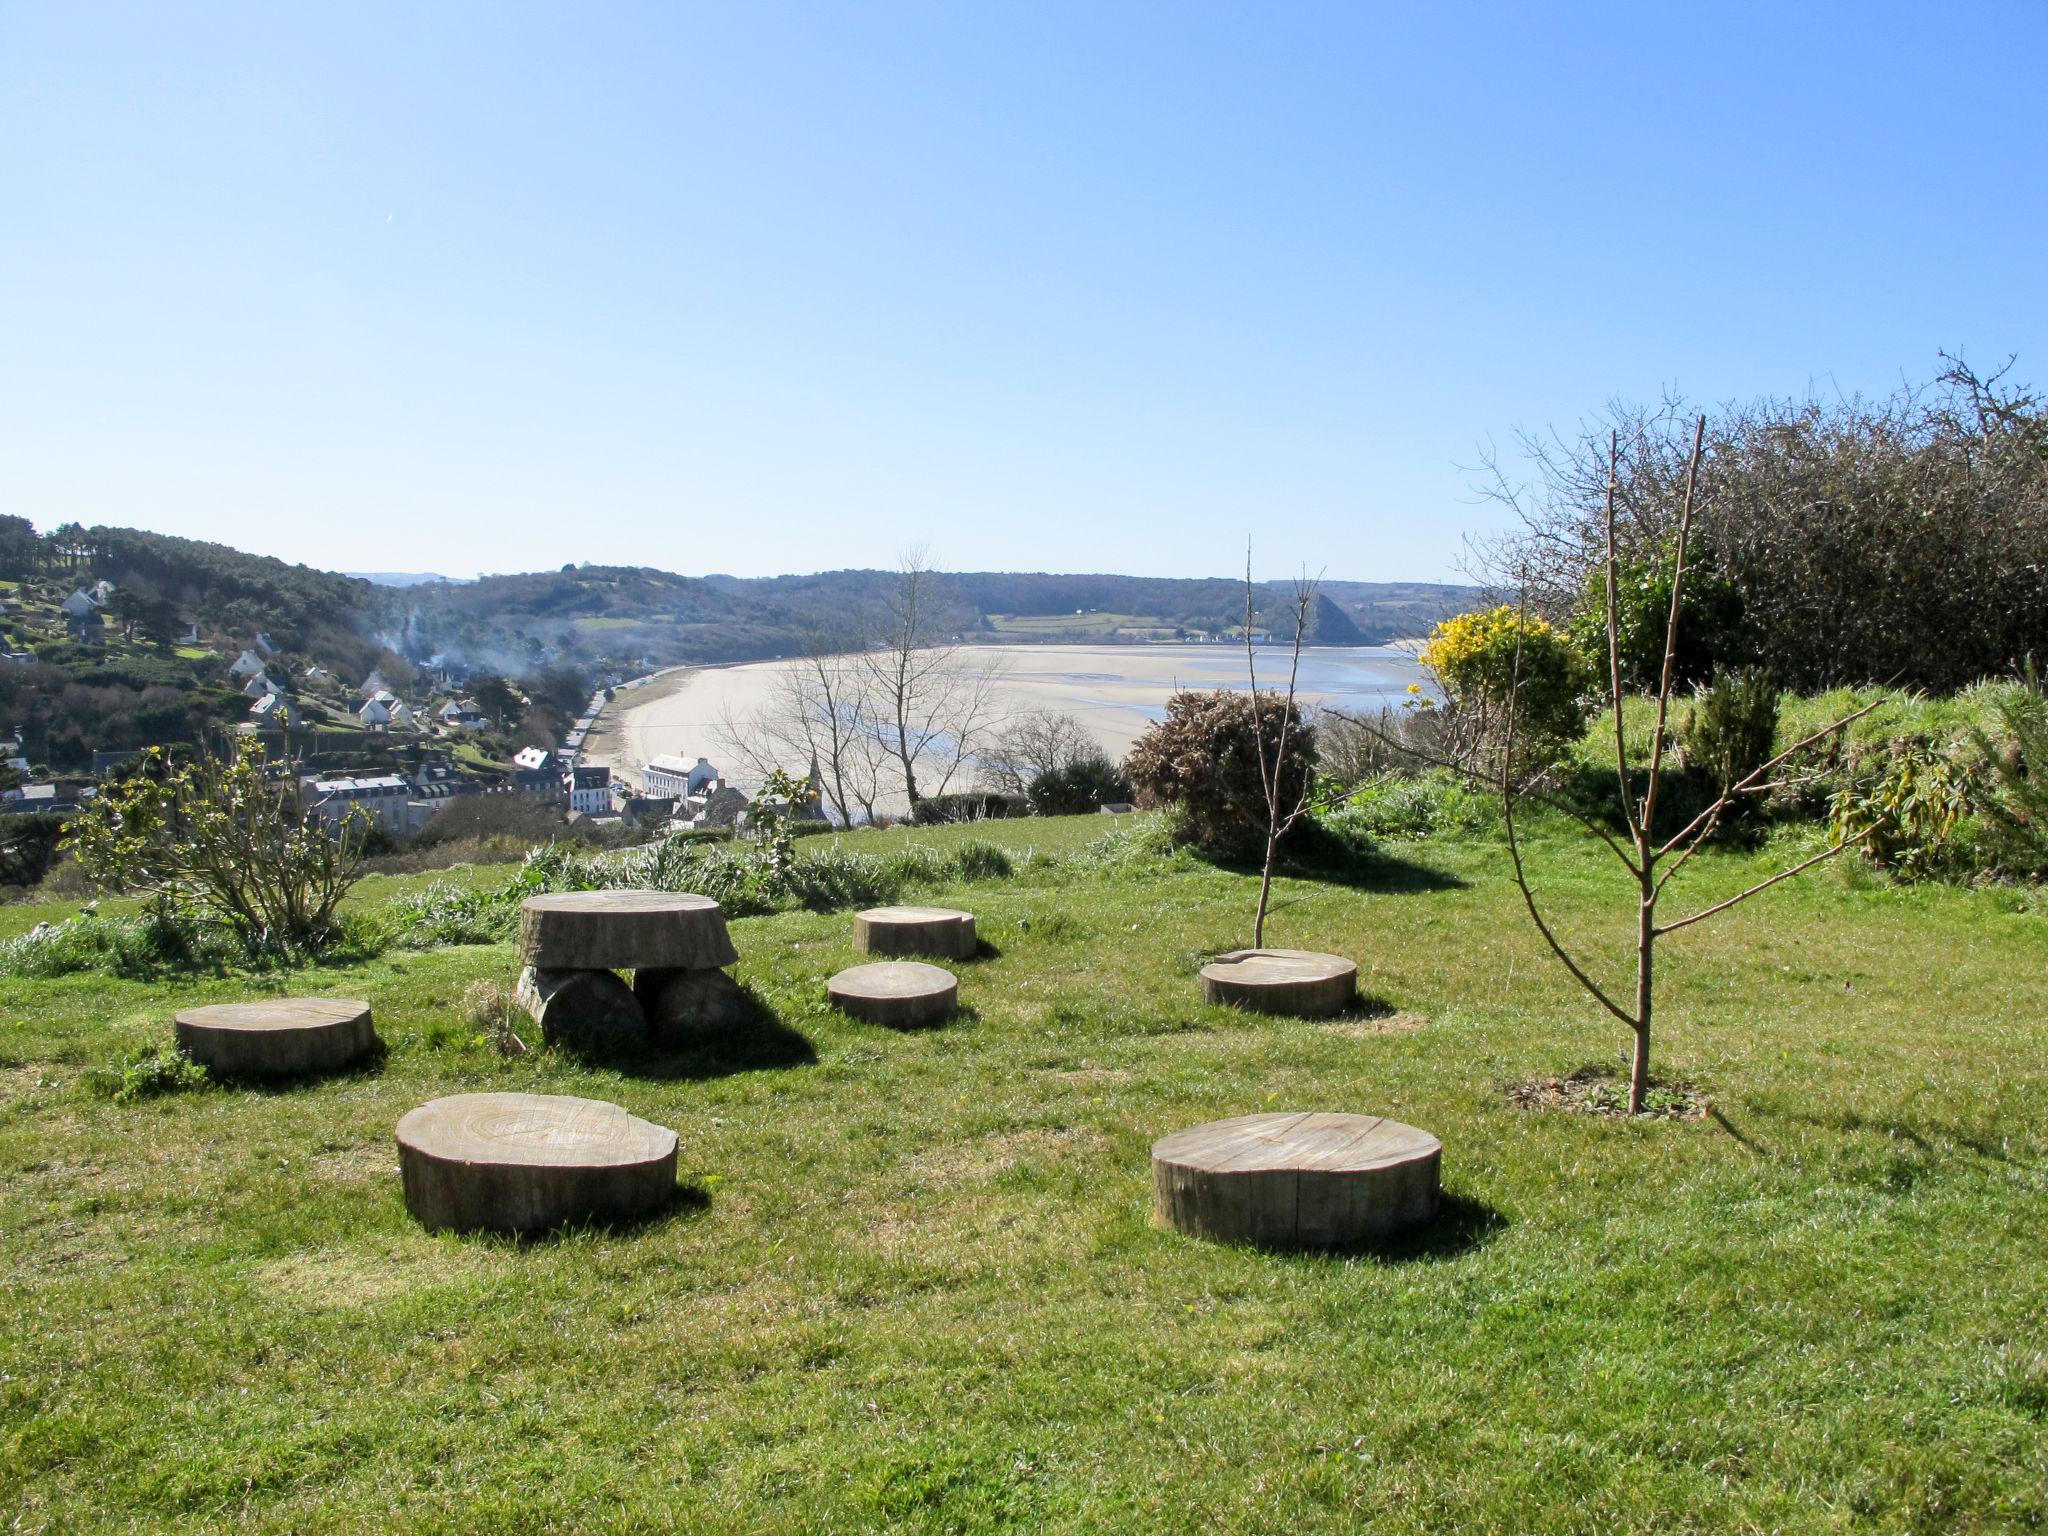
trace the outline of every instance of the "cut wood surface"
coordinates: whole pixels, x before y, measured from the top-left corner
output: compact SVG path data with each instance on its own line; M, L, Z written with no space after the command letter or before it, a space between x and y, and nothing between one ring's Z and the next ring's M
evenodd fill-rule
M1265 1013L1312 1017L1328 1016L1350 1007L1356 995L1357 966L1343 957L1313 952L1272 948L1235 951L1220 955L1199 971L1205 1002L1238 1006Z
M194 1007L175 1014L174 1029L177 1043L187 1054L221 1077L288 1077L337 1069L363 1057L377 1042L369 1004L359 999L281 998Z
M515 990L515 1001L540 1027L545 1042L577 1051L600 1052L638 1047L648 1040L647 1022L634 990L613 972L598 970L551 970L528 967L521 972Z
M534 896L521 903L521 964L544 970L636 970L641 968L702 969L722 967L738 960L719 903L702 895L644 890L604 890Z
M855 920L855 943L861 954L922 955L956 959L972 958L978 946L974 915L964 911L934 907L896 906L870 909L858 913Z
M958 980L948 971L930 964L906 961L886 961L860 965L838 973L826 984L830 999L845 1012L864 1021L899 1027L912 1027L940 1023L956 1012Z
M1189 1234L1215 1240L1277 1246L1340 1246L1382 1237L1431 1219L1440 1204L1441 1143L1433 1136L1406 1124L1376 1116L1319 1112L1261 1113L1202 1125L1161 1138L1152 1149L1157 1210L1162 1220Z
M613 1103L579 1098L508 1092L463 1094L434 1100L407 1113L397 1125L397 1138L405 1201L413 1216L431 1230L488 1230L519 1233L542 1232L573 1221L630 1219L659 1212L674 1196L677 1134L631 1115Z

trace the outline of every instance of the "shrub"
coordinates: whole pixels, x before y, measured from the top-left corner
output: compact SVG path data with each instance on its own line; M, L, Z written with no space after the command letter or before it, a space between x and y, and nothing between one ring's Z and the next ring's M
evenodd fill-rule
M515 1001L498 982L481 977L466 988L459 1005L460 1016L476 1032L479 1043L488 1045L502 1056L515 1056L525 1054L527 1046L514 1027Z
M1385 775L1360 786L1350 797L1322 818L1332 831L1356 834L1372 841L1413 841L1441 833L1476 831L1490 824L1497 815L1496 798L1474 790L1460 774L1446 769L1434 769L1419 775Z
M206 1069L175 1046L157 1044L134 1052L117 1068L96 1072L92 1076L93 1084L107 1093L117 1105L129 1105L149 1098L203 1088L211 1081Z
M1674 684L1684 687L1706 683L1721 668L1739 665L1751 659L1755 650L1744 623L1744 602L1738 587L1711 565L1711 557L1696 554L1688 561L1674 657ZM1652 563L1620 558L1616 575L1616 624L1622 687L1653 692L1660 684L1671 608L1672 561L1668 552ZM1567 630L1598 680L1608 677L1606 576L1604 564L1590 570Z
M145 754L145 770L109 787L69 824L66 844L92 879L107 887L149 893L163 910L187 910L233 931L253 951L290 957L321 952L341 939L336 910L361 873L365 819L353 816L335 832L298 815L294 783L266 774L263 750L257 746L226 762L209 759L174 764L157 748Z
M1096 751L1038 775L1029 786L1030 807L1041 816L1085 814L1099 810L1104 804L1131 802L1135 790L1122 770L1105 755Z
M103 971L128 979L147 980L168 972L219 971L250 957L238 937L216 925L201 924L171 908L155 907L136 917L106 917L90 905L61 923L45 923L0 944L0 974L44 979L87 971Z
M1955 841L1957 833L1980 799L1972 770L1955 752L1915 742L1900 743L1882 770L1841 787L1831 805L1832 833L1838 841L1862 835L1865 857L1907 879L1935 878L1964 871L1970 862L1967 847Z
M1773 755L1780 708L1780 694L1764 668L1752 667L1734 671L1718 670L1710 686L1700 689L1686 715L1679 734L1687 764L1704 774L1718 797L1765 765Z
M995 844L979 840L962 842L954 852L954 859L961 877L966 880L978 881L1011 877L1014 867L1007 852Z
M911 820L914 825L950 824L1017 817L1031 814L1033 807L1030 798L994 791L974 791L922 797L914 809Z
M1276 742L1285 721L1289 752L1280 767L1280 799L1284 806L1298 805L1310 787L1316 760L1315 730L1302 722L1298 711L1276 696L1221 691L1176 693L1168 702L1166 719L1152 726L1133 748L1125 767L1141 805L1170 807L1175 838L1216 853L1247 854L1262 849L1269 819L1256 741Z
M1553 756L1579 737L1587 712L1584 694L1590 678L1583 652L1547 622L1506 605L1445 619L1434 628L1418 659L1439 685L1449 703L1473 719L1477 746L1495 751L1506 735L1508 699L1516 700L1513 727L1528 754Z

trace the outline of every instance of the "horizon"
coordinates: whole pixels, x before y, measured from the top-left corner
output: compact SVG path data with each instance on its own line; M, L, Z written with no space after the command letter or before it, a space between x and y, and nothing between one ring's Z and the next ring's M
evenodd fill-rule
M2026 377L2048 342L2048 296L1983 274L2024 271L2048 235L2034 172L2031 112L2048 13L2025 5L1723 10L1709 31L1678 15L1589 6L1562 20L1516 13L1049 9L533 10L369 6L325 14L232 3L184 12L11 7L0 73L0 134L38 149L0 168L0 315L17 366L0 375L0 479L11 511L203 538L327 570L534 571L574 560L751 577L860 566L914 544L954 570L1130 573L1191 580L1235 564L1252 529L1264 569L1328 566L1355 580L1461 581L1466 543L1508 523L1474 486L1485 454L1624 400L1880 395L1931 375L1943 350Z

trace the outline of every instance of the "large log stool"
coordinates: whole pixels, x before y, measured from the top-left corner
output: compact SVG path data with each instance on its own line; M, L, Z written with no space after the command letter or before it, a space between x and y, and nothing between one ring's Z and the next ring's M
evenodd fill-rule
M335 1070L363 1058L377 1043L369 1003L354 999L284 998L196 1007L176 1013L174 1024L177 1045L189 1056L222 1078L287 1078Z
M1205 1239L1280 1247L1337 1247L1383 1237L1432 1219L1440 1203L1441 1143L1432 1135L1399 1122L1369 1115L1291 1112L1257 1114L1205 1124L1161 1138L1151 1149L1158 1216L1181 1231Z
M855 941L859 953L890 956L922 955L944 959L971 959L979 947L974 916L969 912L935 907L898 906L869 909L856 914Z
M1253 949L1223 953L1199 971L1205 1002L1232 1005L1264 1013L1308 1017L1323 1017L1342 1012L1352 1004L1356 991L1357 965L1335 955L1285 949Z
M674 1196L677 1151L676 1132L634 1117L612 1103L572 1097L509 1092L462 1094L430 1101L402 1117L396 1131L405 1204L428 1230L489 1231L531 1235L578 1221L624 1221L659 1213Z
M721 969L737 960L719 903L702 895L645 890L604 890L535 896L521 903L521 973L516 996L549 1042L585 1052L627 1048L705 1028L722 1027L742 1014L743 994ZM623 969L635 973L630 988L617 973Z
M898 1027L918 1027L940 1023L951 1017L957 1007L957 978L942 968L921 962L893 961L858 965L834 975L826 984L830 1000L849 1015L868 1022Z

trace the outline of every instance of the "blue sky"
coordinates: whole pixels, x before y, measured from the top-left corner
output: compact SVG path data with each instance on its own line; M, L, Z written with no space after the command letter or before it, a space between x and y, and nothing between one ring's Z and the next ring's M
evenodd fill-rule
M0 509L207 537L328 567L477 573L593 561L751 574L886 563L918 544L945 567L1228 574L1251 534L1266 575L1308 566L1350 579L1455 579L1463 539L1498 520L1471 489L1484 444L1674 386L1699 399L1888 387L1930 374L1943 347L2048 383L2048 232L2040 103L2048 93L2048 5L1015 5L65 6L5 2L0 35Z

